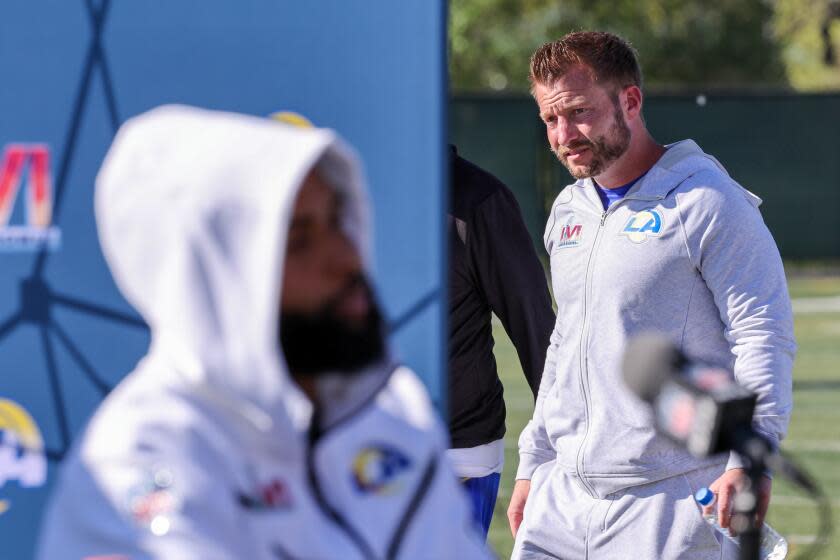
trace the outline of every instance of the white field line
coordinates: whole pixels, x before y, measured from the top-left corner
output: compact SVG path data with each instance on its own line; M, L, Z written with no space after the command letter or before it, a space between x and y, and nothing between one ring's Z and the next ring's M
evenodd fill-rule
M813 543L816 539L816 535L804 535L794 534L785 537L789 544L793 544L804 545Z
M840 453L840 441L836 440L799 440L797 441L785 441L782 446L784 451L791 452L817 452ZM514 440L505 440L505 449L518 449L518 443Z
M771 500L771 509L775 507L800 507L815 508L816 506L814 502L806 498L795 496L772 495ZM509 497L511 493L511 489L500 486L498 493L500 497ZM840 500L832 500L830 503L833 508L840 508Z
M792 305L794 313L815 313L840 312L840 296L833 296L829 297L793 298Z
M840 441L836 440L797 440L783 443L782 448L787 451L800 451L840 453Z
M808 297L794 298L791 300L794 313L835 313L840 312L840 295L836 296L816 297ZM492 319L494 323L499 322L497 317L493 314Z
M773 506L804 507L809 507L816 508L816 502L808 498L790 495L781 495L771 494L771 509ZM829 502L833 508L840 508L840 499L829 500Z

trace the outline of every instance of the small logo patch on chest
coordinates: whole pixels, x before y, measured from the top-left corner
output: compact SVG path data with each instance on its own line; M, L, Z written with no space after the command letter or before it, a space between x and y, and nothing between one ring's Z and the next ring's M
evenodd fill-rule
M560 238L557 244L558 248L572 247L579 246L582 240L582 224L568 224L561 227Z
M645 210L635 214L630 218L620 234L628 237L628 239L634 243L643 243L650 237L658 237L662 231L663 225L663 220L659 211L655 210Z
M293 506L293 502L291 492L287 483L283 480L279 478L274 478L269 481L259 485L253 493L238 493L237 498L240 506L248 510L288 510Z

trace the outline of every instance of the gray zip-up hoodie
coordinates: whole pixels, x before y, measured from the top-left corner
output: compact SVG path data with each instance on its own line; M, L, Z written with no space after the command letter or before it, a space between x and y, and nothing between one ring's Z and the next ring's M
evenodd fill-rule
M519 437L520 463L516 479L530 479L537 466L555 459L565 471L579 477L591 494L600 497L627 487L663 479L722 459L698 460L656 432L650 408L624 387L619 366L628 338L642 331L656 330L667 334L689 357L734 371L736 381L759 396L754 420L755 428L776 443L785 435L792 406L791 371L795 348L792 313L779 251L757 208L761 200L737 184L719 163L689 139L672 145L654 167L618 202L605 211L590 178L565 187L553 205L544 238L550 261L557 315L533 418ZM728 467L738 466L737 458L732 456Z

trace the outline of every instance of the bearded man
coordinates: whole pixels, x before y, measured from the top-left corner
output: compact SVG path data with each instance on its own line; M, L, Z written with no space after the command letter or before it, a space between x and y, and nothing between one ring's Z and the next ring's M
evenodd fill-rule
M468 505L445 456L449 440L416 374L393 361L385 341L385 326L370 282L369 211L360 165L352 150L331 130L297 128L250 116L171 106L138 116L121 127L96 182L96 216L104 252L119 288L150 325L153 340L148 355L102 404L66 462L45 523L39 558L145 558L258 559L485 558L489 556L474 528Z
M732 494L746 479L738 456L698 459L656 433L651 411L623 386L619 367L627 339L640 332L654 329L667 335L688 357L733 371L736 381L759 396L753 427L776 445L785 434L791 411L791 371L795 348L791 308L780 254L757 208L761 200L738 185L718 162L689 139L663 147L652 138L642 117L641 73L634 49L620 37L602 32L576 32L539 48L531 59L530 80L552 150L577 181L560 192L550 212L544 239L549 256L557 314L534 413L519 439L520 464L507 516L516 539L513 558L573 558L720 559L721 547L693 499L695 490L709 485L718 495L720 525L729 526ZM759 523L767 512L771 479L765 478L758 507Z

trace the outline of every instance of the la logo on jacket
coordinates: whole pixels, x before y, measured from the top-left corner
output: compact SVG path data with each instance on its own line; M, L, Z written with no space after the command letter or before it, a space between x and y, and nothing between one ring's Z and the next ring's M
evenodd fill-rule
M663 224L662 215L657 210L645 210L632 215L620 234L627 236L629 240L635 243L643 243L650 237L659 237Z

